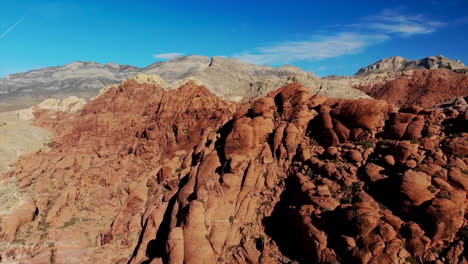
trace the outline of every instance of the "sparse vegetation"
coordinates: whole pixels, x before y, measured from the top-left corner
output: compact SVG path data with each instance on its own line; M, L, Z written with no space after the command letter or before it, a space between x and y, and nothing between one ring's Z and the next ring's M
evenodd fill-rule
M413 257L407 257L406 260L407 261L411 264L419 264L419 262Z
M368 140L363 140L355 142L355 145L360 145L367 149L368 148L372 148L374 147L374 143L372 141Z
M456 153L454 156L458 158L465 158L465 155L461 153Z
M278 115L280 114L276 111L275 110L273 114L275 119L279 118L280 115Z
M314 173L312 169L313 168L308 168L307 172L306 172L308 177L311 179L315 178L314 177Z
M361 187L361 183L360 182L357 182L353 183L353 184L349 186L345 186L342 188L344 191L348 191L355 192L359 191Z
M415 139L411 139L410 142L412 144L419 144L417 145L421 144L420 140Z
M343 204L352 204L353 202L353 198L351 197L346 197L344 198L343 198L339 201Z
M183 170L181 169L183 168L180 167L176 168L175 172L178 173L179 173Z
M234 216L230 216L229 219L230 224L233 224L235 219L235 217Z
M76 224L77 223L79 219L76 217L72 217L71 219L64 223L63 227L61 228L66 228Z
M435 193L436 191L435 187L431 185L426 188L432 193Z
M449 194L443 194L445 195L441 195L440 198L442 198L450 200L452 199L452 196Z
M391 141L387 139L384 139L379 142L382 146L383 145L387 146L391 144Z
M319 145L318 140L317 142L314 138L310 138L310 144L313 145Z

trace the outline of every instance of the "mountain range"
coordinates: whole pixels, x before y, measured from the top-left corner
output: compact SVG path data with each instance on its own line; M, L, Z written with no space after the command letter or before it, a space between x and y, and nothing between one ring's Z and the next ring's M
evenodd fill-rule
M140 68L112 63L104 65L93 62L76 62L58 67L51 67L35 70L25 73L12 74L0 79L0 108L11 110L34 105L49 97L61 98L72 95L88 99L96 95L99 90L106 85L117 84L133 76L140 74L153 74L158 75L169 84L180 82L187 78L194 78L198 80L219 96L235 101L246 99L257 96L264 95L268 92L294 80L300 79L314 91L321 91L328 95L341 96L351 95L357 97L367 97L364 93L347 86L342 89L335 89L334 81L322 80L311 73L293 66L285 66L276 68L251 64L234 59L229 59L221 57L191 56L185 56L162 62L158 62L144 68Z
M87 99L92 98L103 87L108 85L117 84L133 76L140 74L158 75L168 84L168 88L175 88L186 79L194 79L207 86L209 90L222 97L232 101L240 101L259 96L265 96L268 92L291 82L298 82L308 87L311 92L333 97L350 98L364 98L368 96L358 89L365 91L370 90L363 87L391 81L406 74L410 71L421 69L447 69L460 72L466 71L467 67L461 61L454 61L440 55L413 61L400 57L393 57L379 61L367 67L360 69L355 76L350 77L342 76L331 76L323 78L319 78L312 73L293 66L288 65L277 68L252 64L235 59L191 55L191 56L177 57L168 61L158 62L143 68L127 65L120 65L115 63L101 64L94 62L75 62L63 66L42 68L24 73L12 74L0 79L0 110L4 111L30 107L50 97L63 98L72 95Z

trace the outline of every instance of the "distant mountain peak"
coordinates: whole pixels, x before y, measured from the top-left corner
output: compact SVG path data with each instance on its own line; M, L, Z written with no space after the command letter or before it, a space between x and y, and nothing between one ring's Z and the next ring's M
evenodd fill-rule
M360 69L355 75L357 76L366 75L374 73L379 73L394 72L411 70L422 69L448 69L453 70L464 69L468 68L459 60L454 61L440 54L436 56L432 56L417 60L413 61L403 57L398 56L394 56L389 58L383 59L369 66Z

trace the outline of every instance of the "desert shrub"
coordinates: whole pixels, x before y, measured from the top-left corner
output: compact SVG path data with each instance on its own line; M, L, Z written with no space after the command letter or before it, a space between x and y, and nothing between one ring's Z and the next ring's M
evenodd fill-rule
M413 257L407 257L406 260L407 261L411 264L419 264L419 262Z
M435 187L431 185L426 188L432 193L435 193L436 191Z
M363 140L355 142L355 145L361 145L367 149L368 148L372 148L374 147L374 143L372 141L368 140Z

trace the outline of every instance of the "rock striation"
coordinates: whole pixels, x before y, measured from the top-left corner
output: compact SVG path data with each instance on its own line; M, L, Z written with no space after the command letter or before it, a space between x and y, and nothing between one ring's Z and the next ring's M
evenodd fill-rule
M32 194L20 219L1 214L2 261L36 263L365 263L466 263L467 218L466 220L468 115L460 102L429 109L416 106L399 109L381 99L339 99L311 93L310 89L297 83L291 83L262 97L239 103L223 100L204 87L189 81L176 90L167 90L157 84L129 80L119 85L111 87L75 113L36 109L36 124L54 131L56 144L51 151L34 153L24 157L15 164L16 169L1 176L6 181L17 181L20 188Z

